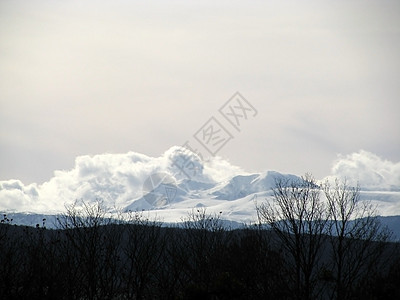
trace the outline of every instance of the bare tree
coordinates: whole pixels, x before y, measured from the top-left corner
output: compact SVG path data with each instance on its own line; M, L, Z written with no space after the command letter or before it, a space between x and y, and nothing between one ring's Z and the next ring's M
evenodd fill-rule
M258 206L257 211L260 223L266 223L276 234L281 245L285 248L291 259L294 277L293 280L295 284L293 288L293 292L298 299L311 299L317 296L318 292L316 288L318 268L320 267L320 261L324 244L325 237L324 233L329 215L329 211L320 197L320 189L311 175L307 174L299 180L290 180L278 178L273 189L273 198L272 202L267 202Z
M13 296L18 295L18 288L22 285L21 280L22 274L21 270L24 260L22 237L18 231L12 226L12 219L9 219L5 213L0 221L0 299L11 299Z
M116 227L115 220L111 216L107 216L107 210L100 199L93 203L88 203L84 201L76 202L71 205L66 207L67 213L58 218L58 226L63 232L62 246L64 253L64 262L68 267L68 281L69 289L71 299L81 298L83 293L83 297L87 299L111 299L117 291L119 282L117 264L119 261L119 247L122 234L122 229Z
M183 225L184 231L179 242L181 247L181 251L179 251L179 259L177 262L183 266L184 278L186 281L186 290L188 298L200 296L209 297L214 293L214 286L221 271L223 258L232 233L225 228L221 219L222 212L218 213L208 213L206 208L197 208L188 213L187 218L183 220Z
M129 215L126 226L126 238L123 249L125 263L123 269L123 276L126 292L127 299L142 299L146 297L155 297L158 273L164 267L162 258L166 243L166 235L162 233L161 223L144 218L142 213L132 211Z
M384 256L384 249L391 236L390 232L382 226L375 215L375 211L370 202L360 200L360 186L353 187L348 185L345 179L343 182L336 180L333 186L327 180L322 187L326 198L331 219L329 230L330 241L332 249L331 254L331 275L335 283L332 298L341 299L348 299L352 297L352 292L356 286L360 286L361 277L367 277L372 275L373 269L382 266L382 259Z

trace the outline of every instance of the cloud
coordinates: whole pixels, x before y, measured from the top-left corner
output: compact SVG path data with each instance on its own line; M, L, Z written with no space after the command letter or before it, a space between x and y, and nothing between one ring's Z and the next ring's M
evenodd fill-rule
M32 184L26 186L19 180L0 181L0 209L43 213L63 211L65 204L71 203L77 199L83 199L87 201L102 199L110 206L115 206L119 208L126 207L134 200L143 196L143 184L150 175L159 172L165 172L171 174L178 182L186 178L176 165L186 164L186 171L192 171L193 173L188 172L192 180L203 182L217 182L231 177L241 170L220 158L216 157L207 162L201 161L197 155L181 147L174 146L159 157L151 157L133 152L121 154L103 154L91 156L87 155L76 158L74 167L70 170L63 170L55 171L52 178L40 185Z
M9 180L5 181L0 181L0 208L7 208L12 210L31 205L36 200L37 200L39 196L39 192L36 184L32 184L25 186L21 181L17 180Z
M34 184L25 185L19 180L0 181L0 210L43 213L53 213L65 211L65 205L80 199L91 201L102 199L109 208L118 208L123 209L131 205L133 201L143 197L143 186L145 182L152 174L164 172L172 176L177 183L187 184L184 180L190 176L190 186L196 187L205 186L214 186L229 180L237 175L249 175L240 168L219 157L210 158L206 161L202 161L199 156L185 148L174 146L158 157L152 157L134 152L118 154L103 154L91 156L87 155L77 157L73 169L55 171L53 177L42 184ZM400 191L400 163L395 163L385 160L374 154L363 150L356 153L345 155L339 155L332 168L332 174L328 177L346 177L352 185L359 181L361 186L364 190L388 191L393 190ZM210 199L209 194L205 198ZM376 198L380 202L384 201Z
M225 180L229 179L234 176L240 174L246 174L246 172L244 172L242 168L233 165L229 163L230 162L219 157L213 157L215 158L209 161L209 162L205 164L204 168L204 172L207 174L217 182L225 181Z
M395 163L384 159L374 154L364 150L347 155L338 155L338 159L333 164L331 174L328 178L336 177L337 178L346 178L352 185L359 183L362 189L373 190L400 190L400 162Z

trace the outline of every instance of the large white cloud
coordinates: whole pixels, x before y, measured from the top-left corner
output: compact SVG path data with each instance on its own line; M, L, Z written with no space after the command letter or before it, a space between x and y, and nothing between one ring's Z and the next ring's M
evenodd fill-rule
M400 162L395 163L384 159L374 154L364 150L347 155L339 155L337 160L333 163L332 172L330 178L334 177L337 178L346 178L350 184L356 185L358 182L362 189L375 190L400 190Z
M143 196L142 190L144 181L152 174L158 172L165 172L171 174L178 182L187 177L176 167L184 163L194 168L192 173L188 172L191 180L203 182L219 182L235 175L242 170L232 165L228 162L217 157L207 162L203 162L193 153L184 148L174 146L159 157L151 157L133 152L121 154L103 154L92 156L85 155L76 158L74 167L70 170L54 171L54 177L40 185L32 184L26 186L19 180L0 181L0 210L10 210L36 212L60 212L64 210L65 204L71 203L77 199L91 200L102 199L110 206L121 208L127 206L134 200Z
M73 168L69 170L55 171L53 177L42 184L35 184L25 185L19 180L0 181L0 210L45 213L63 212L66 205L78 199L89 201L102 199L108 207L115 207L121 209L128 207L134 200L142 198L143 194L143 185L150 175L161 172L169 173L177 183L187 179L191 180L189 185L186 180L182 185L197 187L202 186L195 182L201 182L209 186L217 185L237 175L249 175L241 169L218 157L203 161L195 154L184 148L175 146L171 148L159 157L150 157L139 153L131 152L120 154L103 154L91 156L86 155L77 157ZM395 190L400 191L400 163L394 163L383 159L367 151L359 151L359 152L347 155L340 155L333 165L332 174L327 178L347 178L350 183L355 185L358 181L363 189L381 191ZM374 193L373 198L379 202L395 205L398 201L387 201L378 197ZM178 168L185 165L184 173ZM211 198L210 194L206 198Z

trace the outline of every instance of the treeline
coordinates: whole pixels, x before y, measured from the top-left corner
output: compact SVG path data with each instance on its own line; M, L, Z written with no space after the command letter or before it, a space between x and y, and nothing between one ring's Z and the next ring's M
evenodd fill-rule
M141 213L131 212L127 218L109 218L101 202L75 204L66 208L67 212L57 218L57 229L46 229L45 220L35 228L12 225L5 215L0 225L0 299L278 299L400 299L400 254L398 243L390 242L390 234L382 228L365 205L358 201L358 189L350 188L343 184L332 187L325 185L323 191L328 200L320 203L320 194L314 192L320 190L310 177L301 182L278 182L274 191L274 201L256 206L260 222L256 225L238 230L228 230L218 214L210 214L203 208L191 211L180 227L165 227L162 223L148 219ZM355 223L353 217L361 213L364 217ZM321 218L329 213L330 219Z
M0 230L0 299L296 299L300 293L293 277L296 273L296 267L284 245L279 245L279 237L271 231L257 227L231 231L224 228L218 216L206 214L205 210L194 211L181 228L162 227L160 223L148 220L136 213L128 223L115 224L104 218L99 207L86 205L88 216L67 215L61 218L59 230L50 230L40 226L36 228L2 224ZM361 268L357 274L347 274L355 277L351 285L346 287L346 299L398 299L400 295L400 256L396 244L386 242L379 255L364 258L354 257L350 265L343 265L344 270L350 270L354 265L362 264L369 267ZM334 299L335 279L330 267L335 256L326 241L325 257L321 260L313 283L320 293L309 298ZM349 240L356 250L360 241Z

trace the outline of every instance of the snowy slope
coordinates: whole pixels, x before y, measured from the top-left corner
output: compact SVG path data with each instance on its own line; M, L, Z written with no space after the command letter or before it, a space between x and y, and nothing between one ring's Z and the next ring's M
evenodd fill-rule
M9 213L25 212L49 215L65 212L65 207L79 198L89 202L101 199L110 211L145 211L149 216L158 218L166 222L178 222L185 218L190 210L197 207L206 207L209 212L221 213L224 219L238 222L251 223L256 221L255 204L269 199L276 179L298 180L299 176L272 171L250 174L220 158L216 157L209 161L203 161L195 154L184 148L174 146L159 157L151 157L133 152L122 154L104 154L92 156L81 156L76 159L74 167L70 170L56 171L50 180L42 184L33 184L25 185L19 180L0 181L0 210ZM368 179L362 187L361 197L371 201L378 206L377 212L384 216L400 215L400 180L390 177L389 183L381 179L389 176L379 176L379 182ZM377 182L382 184L383 190L377 189ZM360 174L364 168L361 164ZM30 223L37 223L36 219ZM185 169L180 168L184 165Z

